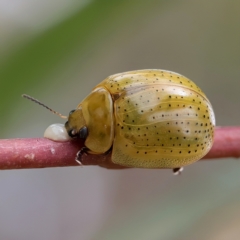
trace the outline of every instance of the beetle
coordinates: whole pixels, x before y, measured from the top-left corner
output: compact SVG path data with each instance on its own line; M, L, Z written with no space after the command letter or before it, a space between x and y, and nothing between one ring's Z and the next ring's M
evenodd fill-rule
M82 154L103 154L109 151L112 151L111 161L115 164L127 167L144 168L167 168L174 169L174 172L179 172L182 167L190 164L202 158L212 147L214 138L215 116L210 102L206 96L198 86L187 78L177 73L164 70L150 69L125 72L109 76L95 87L89 95L73 110L69 114L65 127L70 137L84 139L85 143L85 147L78 152L76 159L80 164Z

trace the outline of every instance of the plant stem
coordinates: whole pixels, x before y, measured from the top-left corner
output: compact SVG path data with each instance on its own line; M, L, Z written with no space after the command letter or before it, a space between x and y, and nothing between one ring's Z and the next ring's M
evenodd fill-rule
M74 166L79 166L75 161L76 153L84 146L84 142L79 140L75 140L68 142L56 142L43 138L31 138L27 139L4 139L0 140L0 169L14 169L37 168L55 167ZM236 158L240 157L240 127L216 127L214 144L211 150L203 159L216 159L233 157ZM111 163L111 153L100 155L89 154L82 157L82 165L96 165L111 169L120 169L125 168Z

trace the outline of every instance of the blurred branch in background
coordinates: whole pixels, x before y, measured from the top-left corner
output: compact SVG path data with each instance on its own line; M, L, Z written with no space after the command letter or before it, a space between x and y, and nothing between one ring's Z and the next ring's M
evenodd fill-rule
M66 166L75 166L79 165L74 161L77 152L84 146L84 142L79 140L68 142L56 142L43 138L31 138L27 139L12 139L0 140L0 169L11 169L34 168L59 167ZM240 127L217 127L215 133L215 139L214 144L211 150L203 159L207 159L233 157L237 158L240 157ZM110 162L111 153L104 155L83 155L82 162L83 165L96 165L112 169L122 169L123 167L114 164Z

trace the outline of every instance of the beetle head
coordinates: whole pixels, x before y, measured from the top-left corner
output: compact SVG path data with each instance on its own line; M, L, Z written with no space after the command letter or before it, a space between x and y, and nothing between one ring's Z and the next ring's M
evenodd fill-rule
M85 120L83 116L82 109L81 107L74 110L70 111L68 118L68 120L65 124L65 127L70 137L75 138L81 138L85 139L87 136L87 129Z

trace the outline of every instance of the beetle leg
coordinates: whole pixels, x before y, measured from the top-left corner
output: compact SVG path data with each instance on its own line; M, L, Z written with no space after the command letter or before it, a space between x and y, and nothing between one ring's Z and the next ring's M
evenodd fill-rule
M83 155L87 155L89 150L87 147L83 147L80 151L78 151L76 155L75 160L78 164L82 166L82 164L81 159Z
M179 167L181 168L174 168L173 170L173 174L176 175L180 175L183 170L183 167Z

